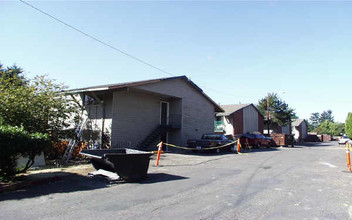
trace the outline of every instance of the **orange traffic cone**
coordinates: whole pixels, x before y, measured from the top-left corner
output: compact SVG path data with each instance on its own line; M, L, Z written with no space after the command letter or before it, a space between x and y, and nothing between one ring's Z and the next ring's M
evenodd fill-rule
M351 166L350 151L350 144L348 143L346 144L347 150L346 149L347 164L348 172L351 172Z
M162 141L157 145L158 147L158 151L157 155L156 166L160 165L159 164L160 157L163 143Z
M237 145L237 152L240 153L241 145L240 140L238 140Z

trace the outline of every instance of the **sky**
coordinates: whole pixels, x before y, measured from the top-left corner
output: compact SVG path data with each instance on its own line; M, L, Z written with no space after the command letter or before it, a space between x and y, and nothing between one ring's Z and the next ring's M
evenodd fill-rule
M17 65L23 68L28 78L45 74L72 89L82 87L185 75L200 87L218 104L257 103L269 93L277 93L296 113L299 118L309 119L311 113L332 110L335 121L344 122L348 113L352 111L351 93L352 69L352 1L166 1L28 1L34 6L73 27L144 62L140 62L92 39L19 1L0 1L0 62L5 66ZM145 62L162 70L154 69Z

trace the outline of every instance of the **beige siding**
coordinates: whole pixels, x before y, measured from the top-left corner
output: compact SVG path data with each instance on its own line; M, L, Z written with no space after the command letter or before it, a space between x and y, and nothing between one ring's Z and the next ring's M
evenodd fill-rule
M112 101L113 95L113 93L111 93L107 94L104 98L105 108L105 118L108 119L112 119L112 105L113 99Z
M258 131L258 113L255 108L251 105L249 105L243 109L243 133Z
M224 117L225 133L225 135L233 135L233 129L234 129L232 124L233 122L233 115L225 117Z
M131 147L135 148L149 133L158 126L160 122L160 98L156 96L130 91L125 91L123 92L114 92L113 97L113 110L112 133L112 147L123 147L130 142Z
M297 141L298 140L300 139L300 134L299 127L294 127L293 131L294 137Z
M290 125L288 125L280 127L282 128L281 131L281 133L288 134L290 134Z
M182 144L181 143L181 129L174 129L168 133L168 142L171 143L178 145ZM182 115L182 99L178 99L171 102L169 107L170 109L170 114L179 115ZM181 122L179 123L182 123L182 118L181 118ZM172 121L169 123L173 123ZM167 148L169 151L168 147ZM179 116L181 117L183 116Z
M173 79L151 84L131 87L122 91L112 91L105 94L104 100L104 104L94 105L87 106L87 112L91 121L90 126L95 130L99 130L101 135L101 129L104 124L104 132L111 132L111 147L135 147L149 135L160 123L160 102L165 101L169 103L169 111L170 115L176 115L181 121L181 128L171 130L168 134L168 142L173 144L185 146L188 139L193 138L200 138L202 134L214 132L214 105L202 95L197 90L182 79ZM102 118L105 114L105 119L103 124ZM100 138L97 139L100 143Z
M207 133L212 133L214 130L214 105L211 103L194 88L187 83L181 79L176 79L174 80L168 80L157 83L145 85L138 86L135 88L146 90L152 92L169 95L172 96L182 98L182 123L180 145L186 145L187 139L194 138L200 138L202 134Z
M306 139L307 137L307 124L303 122L302 121L301 127L302 125L302 139Z

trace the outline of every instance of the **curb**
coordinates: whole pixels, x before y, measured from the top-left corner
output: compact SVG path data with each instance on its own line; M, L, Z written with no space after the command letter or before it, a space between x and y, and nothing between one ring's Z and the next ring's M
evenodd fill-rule
M62 177L60 176L53 176L55 177L50 177L39 179L34 180L26 181L21 182L3 186L0 186L0 193L9 192L9 191L13 191L25 188L32 186L36 186L48 183L57 181L62 180Z

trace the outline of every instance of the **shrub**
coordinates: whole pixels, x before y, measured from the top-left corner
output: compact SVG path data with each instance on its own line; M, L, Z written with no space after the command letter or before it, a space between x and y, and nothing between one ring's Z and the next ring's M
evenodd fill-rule
M69 141L59 141L53 143L53 147L51 148L47 151L48 155L47 155L49 159L61 159L63 156L66 150L69 143ZM75 147L74 151L72 153L71 158L77 158L75 157L82 158L84 157L78 153L82 150L86 148L87 148L87 142L78 142Z
M345 131L348 137L351 138L352 138L352 113L348 113L348 114L345 125Z
M0 180L9 180L13 178L17 173L25 172L27 170L33 165L35 156L38 155L48 147L50 146L51 142L50 142L47 134L37 133L30 133L25 130L21 125L21 127L5 125L0 125ZM26 165L23 169L19 170L16 169L17 164L16 163L17 159L22 156L29 159Z

